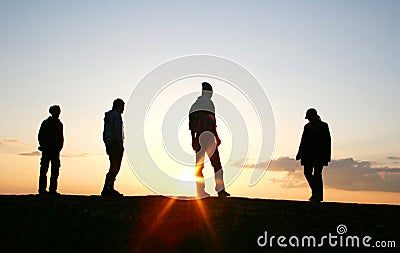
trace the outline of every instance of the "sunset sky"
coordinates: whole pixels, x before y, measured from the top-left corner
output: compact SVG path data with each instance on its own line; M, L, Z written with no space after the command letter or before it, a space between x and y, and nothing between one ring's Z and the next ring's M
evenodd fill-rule
M234 196L283 199L307 200L310 193L298 161L294 161L304 124L305 111L310 107L315 107L322 119L329 124L332 137L332 163L324 169L325 201L400 204L400 119L398 111L400 107L400 34L398 30L400 23L400 1L149 1L0 1L0 81L2 89L0 103L1 120L0 129L0 194L36 194L40 155L37 151L37 135L41 122L48 117L48 107L53 104L59 104L62 110L60 118L64 125L65 146L62 153L59 183L59 191L64 194L99 194L108 168L102 136L104 112L110 109L114 99L120 97L127 102L135 87L145 75L164 62L187 55L213 55L229 59L243 66L258 80L268 97L275 117L275 149L272 163L263 178L253 187L248 186L250 171L245 168L238 178L227 188ZM125 156L115 187L126 195L156 194L143 185L131 170ZM242 157L228 160L230 147L236 144L222 139L221 152L228 167L233 169ZM266 170L267 158L255 165L258 170ZM190 139L190 132L183 127L182 140ZM183 143L184 148L190 148L190 143ZM218 92L217 82L213 89Z

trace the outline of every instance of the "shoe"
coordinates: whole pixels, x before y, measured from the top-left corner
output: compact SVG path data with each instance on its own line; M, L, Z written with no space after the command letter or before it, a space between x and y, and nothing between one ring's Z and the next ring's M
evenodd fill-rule
M197 197L200 198L206 198L210 197L210 194L204 191L200 192L197 192Z
M103 189L103 191L101 193L102 196L105 197L123 197L123 194L119 193L117 190L113 189Z
M205 198L210 197L210 194L205 191L205 184L204 180L200 180L196 182L196 187L197 197L200 198Z
M122 194L116 190L114 189L110 190L112 191L112 195L118 197L123 197L123 194Z
M48 194L50 196L60 196L61 194L56 191L49 191Z
M48 194L49 193L45 190L41 191L43 190L39 190L38 193L39 196L47 196Z
M320 203L322 200L322 198L318 198L318 197L311 196L309 199L310 202L315 203Z
M218 197L223 197L221 198L232 196L227 192L225 190L225 189L222 190L218 192Z

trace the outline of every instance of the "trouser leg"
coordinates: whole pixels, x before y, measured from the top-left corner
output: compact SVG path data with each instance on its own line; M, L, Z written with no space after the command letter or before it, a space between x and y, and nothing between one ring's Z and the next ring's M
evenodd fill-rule
M202 150L201 150L196 153L196 166L195 170L196 182L196 189L197 195L201 197L204 196L208 196L208 193L205 192L205 182L203 172L204 166L204 162L205 152Z
M47 185L47 174L49 166L50 160L49 156L47 152L43 151L42 154L40 165L39 180L39 185L38 189L39 193L42 193L46 191Z
M57 152L53 154L51 160L51 173L49 191L52 192L56 192L57 190L59 173L60 163L59 152Z
M103 188L107 190L114 189L114 184L116 177L120 170L122 159L123 154L123 150L120 150L116 149L118 150L109 150L108 152L110 164L110 167L108 172L106 175L105 184Z
M318 166L314 166L314 176L313 174L314 180L314 192L313 194L317 199L318 200L322 201L323 199L323 183L322 174L323 166L319 165Z
M304 167L304 174L307 181L311 189L312 193L313 197L314 195L314 183L313 170L313 166L310 164L305 164Z
M218 193L219 192L225 189L225 187L223 177L223 171L222 166L220 161L220 157L218 148L215 148L214 153L210 155L212 156L210 157L211 165L213 166L215 175L215 189Z
M196 164L195 173L196 179L202 179L204 180L203 170L204 168L204 161L205 153L202 151L200 151L196 153Z

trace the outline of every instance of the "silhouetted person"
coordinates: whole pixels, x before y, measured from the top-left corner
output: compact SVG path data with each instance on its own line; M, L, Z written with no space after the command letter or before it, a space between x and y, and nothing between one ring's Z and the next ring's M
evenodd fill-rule
M301 159L301 163L304 167L304 174L312 191L312 195L309 201L318 202L323 201L323 187L322 174L323 166L327 166L331 159L331 139L328 124L322 121L314 108L311 108L307 110L305 118L310 121L305 125L300 144L298 153L296 157L296 161Z
M226 197L231 195L226 192L223 179L223 171L219 154L218 147L221 143L221 141L216 130L215 108L211 98L213 93L212 86L206 82L202 82L202 94L191 107L189 113L189 130L191 131L192 141L192 146L196 154L196 185L197 195L200 197L207 197L211 196L205 191L205 184L203 172L205 154L206 152L214 169L215 177L215 189L218 193L218 197Z
M42 155L40 165L39 187L38 191L41 196L48 193L54 195L58 195L57 190L59 172L60 164L60 152L63 147L64 140L63 133L63 125L59 119L60 112L62 111L58 105L54 105L49 108L50 116L42 122L39 132L38 137L39 145L39 150L42 151ZM49 192L46 191L47 185L47 174L49 167L51 161L51 175L50 179Z
M120 169L124 150L123 139L124 141L123 124L121 113L123 113L125 104L123 100L118 98L119 99L114 100L112 110L105 113L104 122L103 140L105 144L107 153L109 157L110 165L109 171L106 176L104 187L101 194L103 196L121 196L123 195L114 189L114 182L118 173Z

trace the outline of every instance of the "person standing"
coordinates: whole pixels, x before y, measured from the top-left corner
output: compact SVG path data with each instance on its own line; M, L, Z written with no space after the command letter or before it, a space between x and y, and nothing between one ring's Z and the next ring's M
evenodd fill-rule
M296 160L301 160L301 165L304 165L304 174L312 191L312 195L309 200L313 202L319 202L323 201L323 185L322 174L323 166L327 166L331 159L331 138L329 128L327 123L323 122L314 107L307 110L305 118L310 121L305 125L298 152L296 156Z
M108 173L106 175L105 183L101 194L103 197L108 196L114 197L123 196L123 195L114 189L114 184L116 177L120 170L124 150L124 146L123 142L124 138L123 127L123 123L121 114L123 113L125 104L123 100L119 98L114 100L112 110L105 113L104 122L103 140L105 144L106 150L107 155L109 156L110 166Z
M215 189L217 192L219 197L226 197L231 195L227 192L226 193L223 177L223 173L218 147L221 143L221 141L216 130L215 108L211 99L213 92L212 86L206 82L202 82L202 94L191 107L189 113L189 130L191 131L192 141L192 147L196 154L196 187L197 195L202 198L211 196L205 191L205 184L203 172L205 154L207 153L208 156L214 169L215 177Z
M38 150L42 151L42 155L40 164L39 187L38 191L39 195L51 194L52 195L60 195L57 191L59 171L60 165L60 151L62 150L64 142L63 131L63 125L59 119L61 111L60 107L58 105L54 105L49 108L49 112L51 115L47 119L43 121L40 127L38 136L39 146ZM51 161L51 175L50 179L49 192L47 192L47 174L49 167Z

